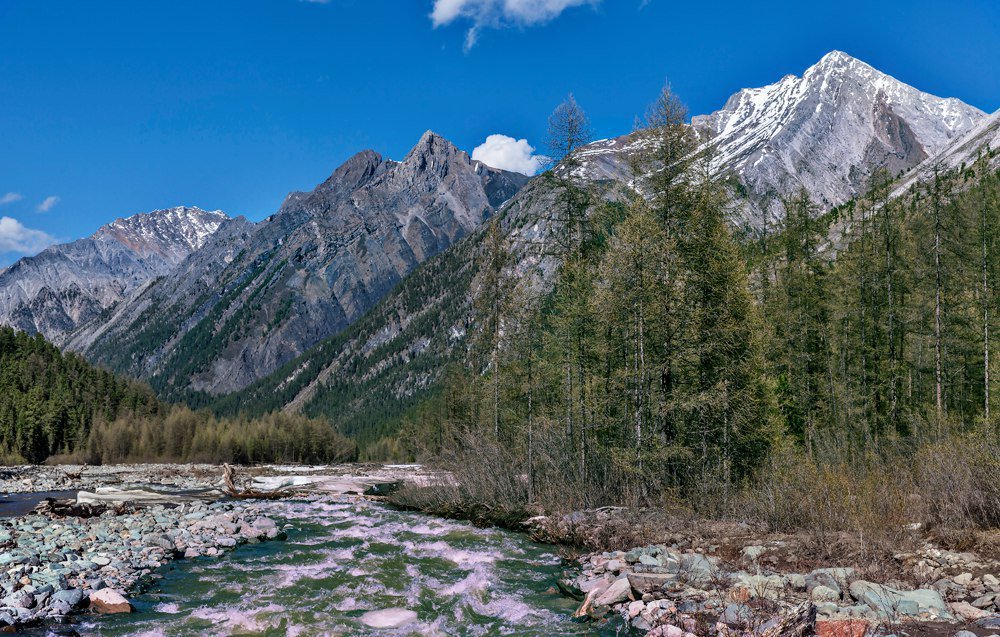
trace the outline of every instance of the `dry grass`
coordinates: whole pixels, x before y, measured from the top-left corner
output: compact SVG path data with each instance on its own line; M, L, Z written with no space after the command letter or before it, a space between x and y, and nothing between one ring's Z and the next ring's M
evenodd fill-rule
M548 519L532 529L537 539L595 550L622 549L645 544L673 542L681 535L703 546L731 544L736 552L748 544L781 537L794 547L793 561L817 565L854 565L868 578L879 581L903 576L894 554L913 549L928 537L953 548L977 548L991 529L1000 528L1000 438L991 429L951 435L916 448L900 446L872 449L860 456L832 453L820 460L790 446L777 450L753 480L739 487L724 486L708 473L684 491L650 488L645 505L637 507L632 494L616 502L613 483L586 485L568 472L561 473L553 456L537 469L535 498L529 501L526 474L517 470L516 455L489 441L468 441L464 452L443 460L456 479L454 484L422 489L408 488L393 498L398 505L515 529L528 517L546 513Z

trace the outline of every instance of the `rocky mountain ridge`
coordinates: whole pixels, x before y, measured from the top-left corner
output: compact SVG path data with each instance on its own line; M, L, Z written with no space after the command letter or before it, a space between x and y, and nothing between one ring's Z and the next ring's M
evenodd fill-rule
M729 98L723 108L711 114L692 117L691 122L702 140L701 151L711 152L711 168L717 176L731 180L739 204L732 220L736 226L759 232L774 227L783 210L782 200L805 188L824 211L865 193L875 173L884 169L896 178L939 155L990 119L985 113L954 98L940 98L916 89L843 52L833 50L799 76L788 75L772 85L740 90ZM642 141L627 135L593 142L581 151L580 175L586 177L592 171L614 175L617 180L632 184L631 158L641 152Z
M480 247L476 230L499 212L522 272L533 271L543 280L558 264L542 249L552 230L545 212L555 196L546 181L497 170L476 161L429 130L401 161L391 161L370 150L356 154L310 192L291 192L276 213L256 225L242 219L221 221L215 228L184 227L172 234L169 214L139 223L114 222L91 239L115 244L143 259L167 263L152 276L142 275L105 301L79 311L68 321L67 301L55 309L39 307L39 316L50 311L60 329L47 328L60 342L113 369L150 380L161 395L205 404L236 390L228 408L280 407L320 414L358 414L372 407L372 395L404 409L415 395L433 386L464 335ZM843 53L833 51L799 77L789 75L771 86L737 92L720 111L692 120L714 149L716 173L733 180L745 197L738 222L757 230L768 227L780 211L780 198L805 187L828 208L860 194L876 169L914 173L940 157L965 158L1000 135L996 118L954 99L941 99L916 90ZM580 151L579 177L598 185L604 200L614 200L636 185L631 162L641 143L628 135L592 143Z
M373 151L358 152L311 192L290 193L277 213L254 226L226 228L171 272L131 299L128 306L99 325L95 323L76 334L70 345L111 368L150 379L163 394L178 397L189 391L217 394L239 389L270 372L324 338L335 335L363 315L418 265L472 232L528 181L524 176L487 167L429 130L401 162L386 160Z
M423 266L352 327L333 339L329 339L219 404L224 411L284 408L325 416L343 426L348 433L373 442L382 434L371 422L399 416L418 402L418 396L434 387L448 363L462 347L470 318L478 262L482 257L481 233L460 243ZM785 100L763 110L779 112L767 126L762 120L755 132L749 122L737 129L746 136L743 153L731 154L733 169L718 164L718 174L767 175L786 168L787 140L794 139L790 121L801 117L805 103L816 113L842 107L856 116L843 122L826 119L824 124L800 121L798 126L811 130L827 125L846 126L851 120L859 126L853 145L838 146L836 137L823 139L815 157L843 156L845 161L862 162L844 173L855 177L854 183L830 171L839 189L829 190L827 205L859 195L866 185L859 176L887 166L885 158L891 155L899 168L917 165L929 154L961 139L960 130L978 131L972 120L982 120L980 112L955 100L941 100L912 89L841 53L829 55L801 78L785 78L784 85L794 84L801 103ZM499 218L520 271L545 280L558 265L544 247L552 231L546 209L554 204L554 194L544 178L536 178L501 209ZM601 187L599 201L614 201L638 183L632 172L632 158L641 151L642 139L628 135L589 144L579 151L577 176ZM878 135L870 108L879 103L910 118L886 115L914 143L894 146ZM833 100L819 108L803 96L813 95L823 101L846 90L863 96L860 107ZM748 188L751 198L745 210L750 221L767 219ZM739 145L734 135L718 141L731 150ZM730 100L730 106L748 100L746 91ZM788 189L802 184L788 181ZM777 89L760 91L773 95ZM376 405L369 397L378 396Z
M69 243L49 247L36 255L23 258L0 272L0 323L33 333L38 332L57 344L63 345L73 331L93 320L154 278L166 274L191 253L199 249L227 217L222 211L205 211L199 208L181 206L118 219L100 228L92 236Z

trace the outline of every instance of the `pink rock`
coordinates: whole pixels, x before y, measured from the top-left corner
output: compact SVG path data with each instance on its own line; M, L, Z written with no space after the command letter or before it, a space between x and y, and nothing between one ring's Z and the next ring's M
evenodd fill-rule
M122 613L129 613L133 610L131 605L127 599L119 592L110 588L104 588L99 590L90 592L89 597L91 607L99 613L109 614Z

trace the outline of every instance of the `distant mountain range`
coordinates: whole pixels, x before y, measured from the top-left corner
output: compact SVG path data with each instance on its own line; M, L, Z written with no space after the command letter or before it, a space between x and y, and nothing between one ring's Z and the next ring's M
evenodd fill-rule
M369 150L356 154L311 192L292 192L274 215L257 224L194 208L174 208L118 220L89 237L21 260L0 273L0 323L39 333L110 368L149 380L161 396L205 404L237 391L217 404L228 410L286 408L327 415L359 431L372 411L400 413L434 383L464 336L483 222L497 214L524 264L553 269L543 248L549 232L544 212L554 199L550 184L475 162L442 137L428 131L401 162L390 161ZM804 188L826 209L863 194L875 172L885 168L904 184L940 164L954 167L973 160L983 147L1000 147L1000 113L990 116L954 98L942 99L916 90L843 53L833 51L803 73L762 88L740 90L717 112L691 120L705 144L713 146L713 170L740 194L734 223L755 231L774 226L781 213L781 200ZM595 142L581 151L582 173L612 199L635 183L629 159L636 146L632 135Z
M166 275L190 254L202 247L227 217L219 211L210 212L190 207L177 207L119 219L99 229L94 235L71 243L49 247L37 255L23 258L0 272L0 323L29 332L39 332L58 345L63 345L71 333L95 319L156 277Z
M435 133L427 132L401 162L386 160L372 151L357 153L310 193L292 192L276 214L255 225L242 222L224 225L203 247L180 262L170 273L137 292L111 314L78 330L67 344L93 360L123 372L149 379L165 396L179 397L190 391L218 394L242 388L357 320L418 265L476 229L528 181L525 176L485 167Z

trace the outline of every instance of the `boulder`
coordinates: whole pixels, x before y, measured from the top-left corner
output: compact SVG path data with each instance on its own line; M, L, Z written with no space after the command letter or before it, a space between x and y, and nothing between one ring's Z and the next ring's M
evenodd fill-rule
M128 613L133 610L132 606L124 596L116 590L109 588L105 588L100 590L91 592L89 596L90 604L93 609L100 613L110 614L121 613Z
M632 588L627 577L616 580L602 593L594 601L595 605L602 606L613 606L632 599Z
M753 616L753 612L751 608L744 604L739 604L733 603L728 605L719 617L718 621L723 624L736 627L745 626L749 626Z
M811 590L810 595L811 600L816 603L829 602L836 602L840 600L841 596L839 591L823 585L817 585Z
M688 634L683 629L671 624L667 624L656 627L647 633L646 637L684 637Z
M996 599L1000 594L994 593L989 593L978 598L971 603L974 607L978 608L983 609L987 608L995 603Z
M848 619L836 619L818 620L815 625L815 631L816 637L865 637L869 629L869 623L863 619L850 618Z
M977 627L989 630L1000 630L1000 616L993 616L977 620L974 622Z
M84 594L82 590L74 588L64 590L60 590L53 593L52 598L55 601L60 601L65 603L71 608L79 607L83 602L84 598Z
M684 555L680 561L679 569L684 575L687 580L693 583L700 582L706 582L710 580L714 569L713 563L703 555L698 553L690 553Z
M973 574L967 572L956 576L951 580L956 584L964 588L968 587L971 583L973 579Z
M745 547L742 551L742 557L751 562L756 562L760 556L764 554L767 550L764 546L755 545Z
M805 576L805 587L807 592L811 592L816 586L824 586L835 591L839 594L843 594L843 589L855 575L854 569L850 568L824 568L815 570Z
M927 612L941 618L950 618L951 614L940 594L936 591L928 589L921 589L910 591L902 591L886 586L859 580L850 585L850 594L854 599L868 606L884 619L892 619L902 616L916 616L922 613Z
M676 581L676 576L671 574L645 573L628 573L627 578L632 588L639 593L649 593L662 590L664 586Z
M968 621L971 621L991 616L992 614L966 602L955 602L948 605L950 610L955 616Z

